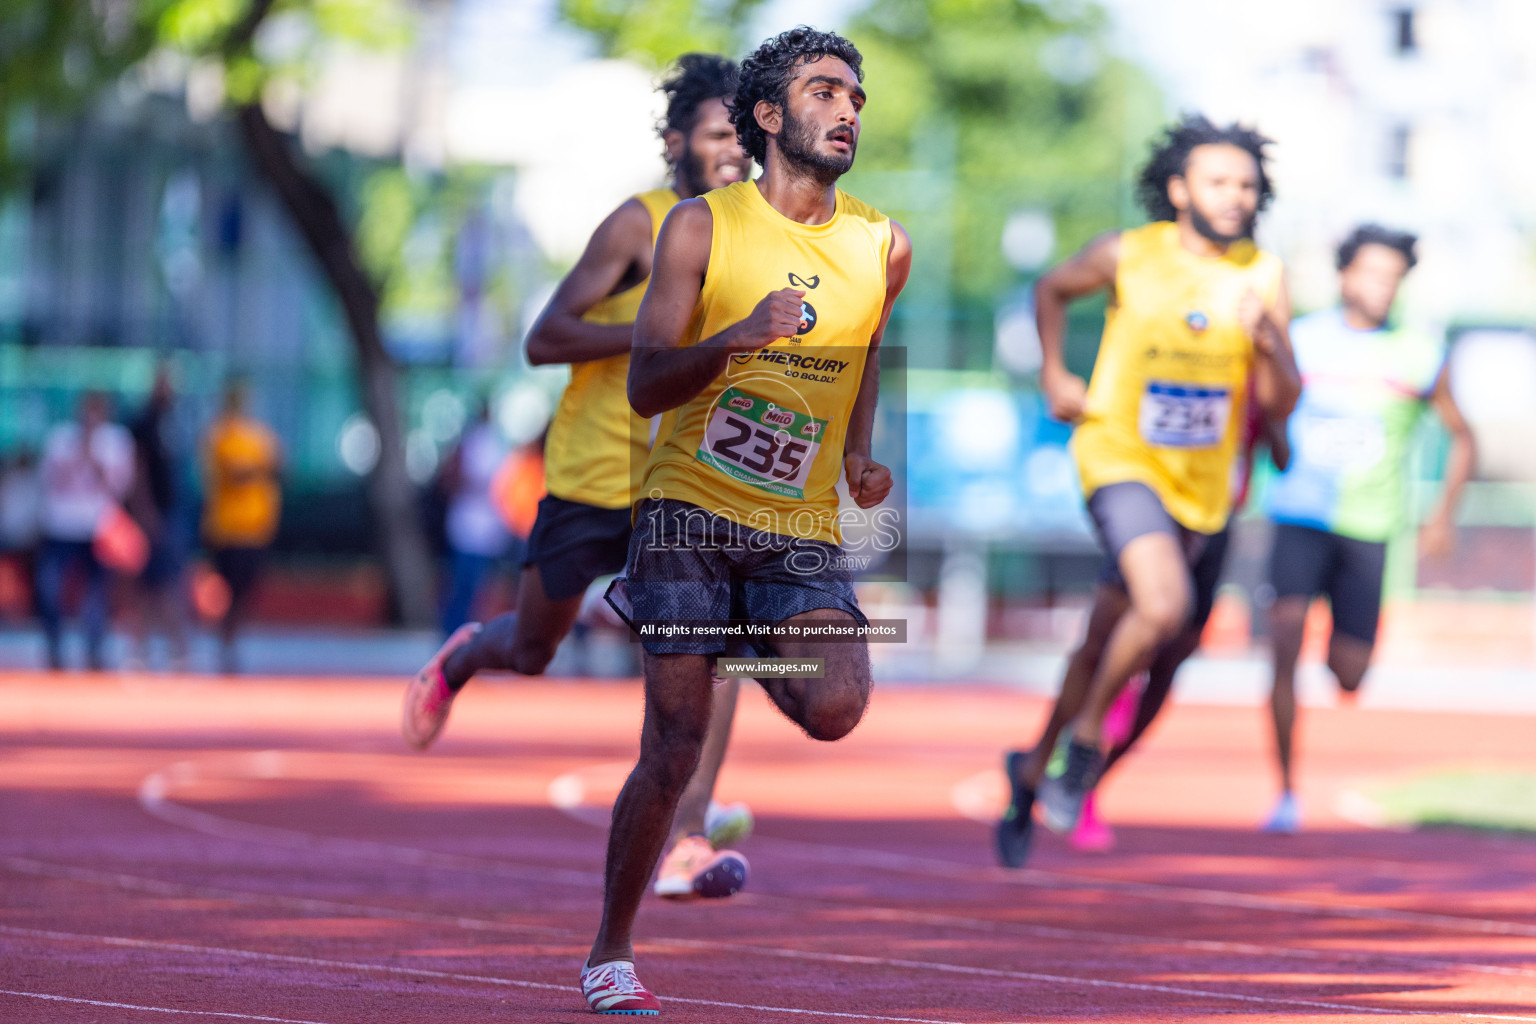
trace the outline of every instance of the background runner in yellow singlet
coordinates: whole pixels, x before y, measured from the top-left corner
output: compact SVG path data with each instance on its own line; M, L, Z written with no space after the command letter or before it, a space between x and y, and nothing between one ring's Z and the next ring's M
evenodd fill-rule
M910 244L899 226L834 186L853 163L864 100L860 54L842 37L801 27L769 40L744 62L732 113L743 147L764 166L763 176L676 206L657 245L655 270L636 324L628 393L641 416L666 413L647 469L626 568L629 615L636 624L738 620L853 630L863 621L835 540L838 477L861 509L881 503L892 485L890 470L871 458L871 435L879 381L874 351L910 266ZM726 650L725 638L642 634L647 700L640 755L615 805L606 870L603 920L581 979L589 1004L597 1012L655 1013L660 1005L633 973L632 923L683 786L697 761L710 706L711 662ZM759 653L823 661L823 678L760 678L774 704L815 739L836 740L858 724L869 697L870 671L866 644L783 639L759 646Z
M634 321L650 275L655 241L668 211L681 200L746 179L752 165L739 144L724 102L736 88L735 63L717 55L687 54L661 85L669 103L660 130L673 179L672 187L645 192L626 201L597 228L580 260L558 287L527 339L527 355L533 364L570 362L573 372L549 429L544 458L548 495L540 503L520 581L516 612L457 630L411 684L406 696L403 726L407 741L420 749L430 744L444 725L454 696L476 672L487 669L540 675L577 619L584 592L595 579L622 570L630 536L636 480L648 456L650 423L634 414L625 394ZM723 847L751 826L745 807L705 824L710 799L729 736L739 684L733 680L717 689L706 752L676 816L678 843L657 890L674 897L731 895L746 881L746 860Z
M1301 390L1286 331L1291 311L1279 261L1252 241L1253 221L1273 194L1264 167L1266 138L1237 125L1218 127L1200 116L1173 125L1155 148L1140 180L1140 196L1154 222L1140 228L1103 235L1041 279L1036 289L1038 326L1044 355L1040 384L1054 416L1078 424L1072 444L1089 512L1111 564L1096 593L1085 640L1072 656L1052 716L1032 752L1013 751L1004 759L1013 797L995 835L1001 862L1018 867L1028 856L1036 788L1048 827L1069 833L1105 762L1101 747L1104 716L1131 676L1147 668L1159 648L1182 632L1193 607L1192 569L1230 514L1233 464L1244 425L1247 388L1267 420L1284 422ZM1099 291L1110 292L1105 328L1090 386L1067 370L1061 353L1066 306L1074 299ZM1058 737L1070 727L1062 757L1052 758Z

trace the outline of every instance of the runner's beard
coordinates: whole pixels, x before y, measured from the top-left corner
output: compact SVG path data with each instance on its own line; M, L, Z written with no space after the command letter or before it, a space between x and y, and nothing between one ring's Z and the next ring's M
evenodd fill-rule
M816 147L819 140L815 126L792 116L786 105L783 128L779 137L780 152L791 165L823 187L830 187L853 166L856 143L851 144L847 155L820 153Z
M676 173L678 184L682 185L693 196L701 195L707 190L704 178L704 162L692 148L687 146L678 163Z
M1243 239L1251 238L1256 217L1249 217L1240 232L1231 235L1218 231L1210 221L1204 216L1196 205L1191 203L1189 208L1191 225L1200 235L1213 242L1222 245L1229 245Z

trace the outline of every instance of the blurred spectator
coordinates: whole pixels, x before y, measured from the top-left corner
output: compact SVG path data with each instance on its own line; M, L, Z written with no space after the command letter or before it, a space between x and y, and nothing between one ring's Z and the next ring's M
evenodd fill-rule
M41 548L38 556L36 582L37 603L46 636L48 665L54 669L62 669L62 609L67 575L73 566L85 574L85 596L82 611L88 668L98 670L104 667L103 650L109 614L109 571L98 559L92 545L99 528L127 494L134 480L133 440L125 428L109 421L108 397L99 392L87 392L80 401L78 421L56 425L46 438L40 472L42 489L40 522Z
M510 453L503 462L492 483L491 494L500 515L520 548L530 535L537 517L539 501L547 494L545 474L544 453L548 430Z
M167 637L171 670L187 671L186 596L184 581L188 547L185 522L186 504L182 476L186 453L176 433L174 418L176 395L169 365L159 366L149 400L130 428L135 446L137 475L127 508L144 531L149 542L149 558L138 578L132 621L134 635L130 664L141 669L149 665L149 634L158 628Z
M467 426L442 465L437 484L447 500L446 533L449 566L448 581L441 609L441 626L445 636L469 620L480 586L496 561L507 554L512 538L496 507L490 488L507 454L507 447L490 418L488 404L482 401L472 422Z
M28 618L32 612L31 587L35 549L38 541L41 492L35 456L29 451L21 451L6 461L0 473L0 615Z
M281 508L282 451L276 437L267 426L247 413L244 384L234 383L226 389L222 411L209 430L204 443L206 490L202 532L215 566L228 585L229 604L220 626L220 667L226 673L236 672L235 640L249 610L251 599L270 545L277 530Z

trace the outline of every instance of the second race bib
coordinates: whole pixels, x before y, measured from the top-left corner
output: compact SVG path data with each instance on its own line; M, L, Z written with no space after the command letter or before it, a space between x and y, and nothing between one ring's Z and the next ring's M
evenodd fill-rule
M1297 424L1297 433L1302 456L1309 462L1328 469L1344 471L1356 471L1368 469L1379 463L1386 453L1385 429L1376 417L1308 415Z
M1142 396L1139 409L1139 429L1143 438L1153 446L1181 448L1205 448L1218 446L1224 436L1231 414L1231 396L1229 390L1219 387L1205 387L1162 381L1149 381Z
M733 387L725 389L712 411L696 456L699 461L741 482L784 496L803 500L805 484L820 448L827 423Z

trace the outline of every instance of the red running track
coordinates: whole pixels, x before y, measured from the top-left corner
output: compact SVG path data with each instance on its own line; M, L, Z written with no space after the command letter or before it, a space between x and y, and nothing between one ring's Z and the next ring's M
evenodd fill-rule
M852 738L826 746L802 738L757 695L745 697L720 795L753 804L759 830L743 847L755 870L748 891L728 901L675 905L649 899L641 912L640 970L674 1022L1327 1020L1536 1020L1536 842L1464 833L1371 831L1334 815L1341 796L1369 780L1458 763L1536 768L1531 719L1339 710L1308 711L1301 765L1313 831L1287 839L1253 832L1272 795L1264 723L1257 710L1177 707L1104 793L1103 808L1120 830L1116 853L1085 857L1047 836L1025 872L993 868L985 818L1001 799L998 752L1034 730L1042 702L990 689L884 689ZM459 703L444 739L428 756L407 752L395 731L401 681L151 679L11 674L0 683L0 1021L564 1022L589 1020L574 981L597 921L605 809L635 752L641 698L636 684L477 682Z

